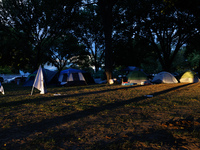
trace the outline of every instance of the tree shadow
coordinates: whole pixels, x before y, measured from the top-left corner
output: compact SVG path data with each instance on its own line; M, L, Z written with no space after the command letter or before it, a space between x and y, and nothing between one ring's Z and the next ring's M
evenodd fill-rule
M122 107L128 104L135 103L147 99L147 97L141 96L143 97L138 97L124 101L122 101L111 103L98 107L92 107L86 110L75 112L64 116L60 116L55 118L50 119L46 119L40 122L36 123L28 123L27 125L5 129L1 129L0 138L0 145L15 138L22 138L26 137L35 132L40 132L45 131L53 127L57 126L79 119L92 115L95 115L105 110L111 110L115 109L119 107ZM107 90L92 92L77 94L67 95L55 97L48 97L44 100L44 97L38 98L37 101L51 101L49 100L65 97L83 96L86 95L91 94L95 94L113 91L117 90L122 89L136 88L136 86L132 87L125 87ZM36 101L37 100L33 99L28 102L25 100L18 102L8 102L10 103L1 104L1 107L6 106L15 106L27 103L32 103ZM165 90L158 92L154 93L150 93L155 96L156 96L184 87L189 85L191 84L185 84L183 85L182 85Z
M157 129L151 128L153 129L149 129L149 131L144 131L143 133L137 134L131 132L127 133L122 137L120 136L115 138L115 140L110 142L100 141L95 143L93 147L93 149L99 150L101 149L105 149L109 150L116 149L118 150L123 149L135 149L152 150L156 147L162 149L171 149L173 146L173 149L178 149L182 146L188 145L187 144L184 139L176 138L174 137L170 131L162 129ZM139 143L141 144L136 144Z
M112 89L97 91L91 92L87 92L75 94L70 94L54 96L48 97L42 95L38 96L40 97L34 98L34 96L28 95L29 96L25 95L25 94L23 95L28 97L25 99L20 101L16 101L6 102L0 103L0 107L7 107L16 106L24 104L34 103L38 103L54 100L62 98L73 97L89 95L96 94L104 93L114 91L126 89L135 88L140 87L138 86L127 86L129 87L124 87ZM29 98L30 96L30 99L27 98Z

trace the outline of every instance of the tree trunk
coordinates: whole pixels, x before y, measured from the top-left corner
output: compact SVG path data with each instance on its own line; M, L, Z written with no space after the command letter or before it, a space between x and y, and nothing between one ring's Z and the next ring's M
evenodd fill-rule
M113 1L111 0L101 0L103 1L99 2L102 15L104 31L105 39L105 71L108 83L109 79L112 79L112 71L113 67L112 54L112 13Z
M171 70L172 62L170 60L166 60L163 66L162 65L163 71L170 72L171 72Z

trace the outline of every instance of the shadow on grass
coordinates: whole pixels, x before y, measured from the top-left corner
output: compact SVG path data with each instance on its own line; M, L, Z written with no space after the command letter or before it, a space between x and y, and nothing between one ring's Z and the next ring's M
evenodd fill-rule
M33 96L29 95L25 97L28 97L25 99L20 101L16 101L8 102L0 103L0 107L7 107L16 106L24 104L34 103L38 104L36 103L41 103L47 101L55 100L57 99L70 97L83 96L87 95L96 94L104 93L114 91L126 89L135 88L139 86L129 86L127 87L116 88L114 89L104 90L92 92L88 92L75 94L64 95L58 96L45 97L45 95L40 95L40 97L34 98L34 94ZM29 98L30 96L30 99L27 98Z
M160 129L154 130L156 129L148 129L151 130L147 132L147 131L140 134L135 134L131 132L128 133L124 136L126 137L115 137L115 140L111 142L109 142L101 141L94 144L92 149L100 150L102 149L111 150L116 149L120 150L133 149L140 149L151 150L155 148L156 147L162 149L171 149L172 147L175 149L179 149L181 145L182 146L187 145L185 141L185 140L177 138L174 137L171 132L167 131L169 130Z
M122 107L130 103L137 103L137 102L147 99L148 98L143 96L142 97L137 97L133 99L130 99L125 101L120 101L120 102L110 103L100 107L93 107L87 110L80 111L70 114L64 116L56 117L57 118L47 119L40 122L39 123L31 123L20 127L14 127L9 129L1 129L1 133L0 133L0 145L1 145L6 142L12 140L13 138L24 138L37 131L37 132L45 131L53 127L61 125L61 124L67 123L74 120L80 119L89 116L89 115L94 115L105 110L112 110L118 108L118 107ZM123 88L111 89L111 90L103 90L104 91L88 92L88 93L61 96L61 97L83 96L84 95L108 92L123 89L135 88L136 86L133 87L122 87ZM175 87L160 92L151 93L154 97L192 84L186 84ZM16 105L24 104L25 103L35 102L35 100L31 100L28 102L25 100L19 102L10 102L10 103L1 104L1 108L2 106L16 106ZM60 98L60 97L48 97L44 100L44 96L36 100L48 101L53 99Z

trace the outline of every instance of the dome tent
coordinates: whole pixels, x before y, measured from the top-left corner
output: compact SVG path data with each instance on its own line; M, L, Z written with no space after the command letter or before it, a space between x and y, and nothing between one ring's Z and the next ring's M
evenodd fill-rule
M170 73L168 72L163 71L163 72L158 73L153 79L151 82L156 83L178 83L177 79Z
M194 72L190 70L187 71L181 76L180 81L182 83L195 83L199 82L199 79L195 73L196 72Z
M138 71L131 71L127 76L129 84L130 83L133 83L142 84L140 83L144 82L148 80L147 75L142 71L136 70Z
M93 84L95 83L93 78L92 78L91 74L86 72L87 71L76 69L69 68L71 69L62 70L60 73L58 80L60 83L60 85L69 85L67 86L74 85L80 85Z

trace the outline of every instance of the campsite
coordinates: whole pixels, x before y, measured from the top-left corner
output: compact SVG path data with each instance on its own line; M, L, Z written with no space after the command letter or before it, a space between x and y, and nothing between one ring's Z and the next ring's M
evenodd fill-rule
M1 128L0 137L0 143L1 149L85 149L177 149L199 149L200 138L200 94L200 83L194 83L160 84L148 85L143 85L123 86L120 84L107 85L109 84L98 84L79 86L67 86L63 87L47 86L47 94L40 94L39 90L34 89L34 94L30 96L31 87L26 87L12 83L4 84L4 88L6 95L0 95L0 110L1 115L0 124ZM145 95L153 95L153 97L148 97Z
M200 0L185 1L177 0L61 0L0 0L0 150L107 150L189 150L200 149L200 24Z

